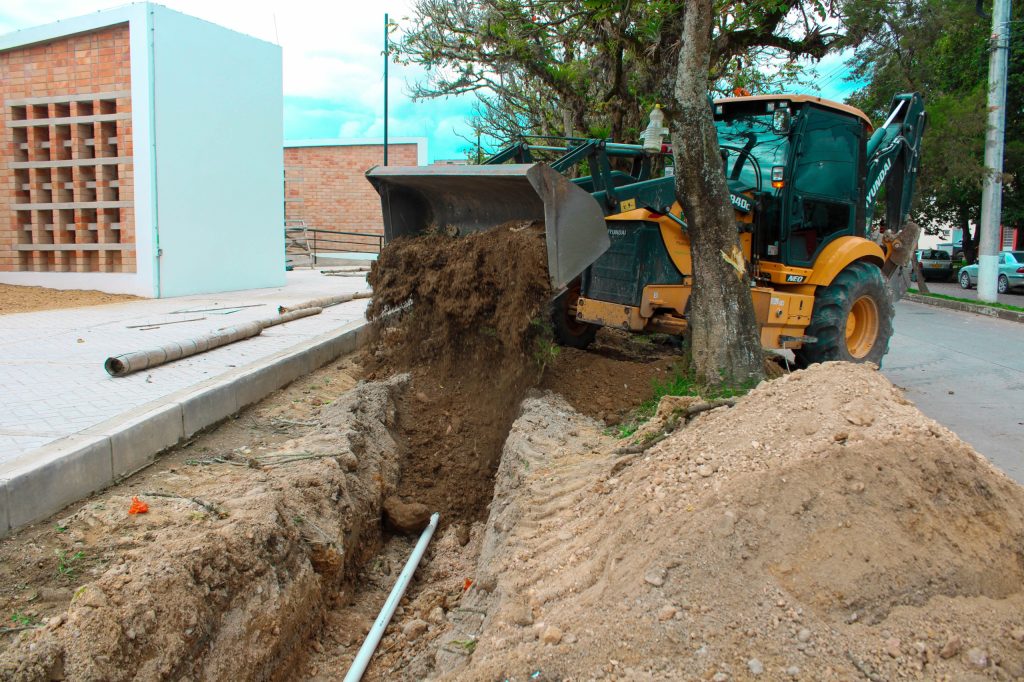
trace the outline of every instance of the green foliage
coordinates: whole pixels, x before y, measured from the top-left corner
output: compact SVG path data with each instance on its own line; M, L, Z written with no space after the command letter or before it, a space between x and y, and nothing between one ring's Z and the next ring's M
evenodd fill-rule
M79 563L85 556L83 552L79 551L69 556L66 550L55 550L55 554L58 562L56 571L58 576L70 579L74 577L76 571Z
M1024 307L1015 306L1013 305L995 302L995 303L986 302L974 299L961 298L937 293L923 293L915 289L909 289L910 292L919 295L934 298L967 303L975 305L981 305L989 307L1002 309L1017 312L1024 312Z
M633 435L642 424L650 420L656 414L659 403L664 396L691 396L709 400L738 397L744 395L755 386L752 382L738 386L706 386L699 384L691 370L676 365L673 369L671 376L663 380L655 380L652 384L652 395L635 409L628 419L616 427L614 434L620 438L626 438Z
M467 654L472 654L475 650L478 641L474 639L466 639L464 640L451 640L451 644L460 648Z
M40 622L38 618L34 616L27 615L17 611L16 611L11 614L11 620L15 625L15 627L33 627L39 624Z
M517 0L416 0L410 17L403 19L404 34L396 44L396 59L425 66L428 75L413 86L412 94L420 99L475 92L477 99L472 126L492 148L525 134L609 137L617 141L637 141L655 102L664 105L670 118L685 0L536 0L527 4ZM844 43L837 22L841 3L816 0L761 0L755 3L733 0L715 0L714 41L709 80L718 93L730 93L736 86L760 93L799 84L802 72L798 56L820 57ZM468 139L467 155L475 157L475 139Z
M982 158L986 126L990 20L976 15L974 3L957 0L911 0L894 4L875 0L858 0L847 3L855 9L849 20L851 30L871 37L856 52L851 64L854 77L868 79L868 85L853 95L849 101L879 119L887 113L889 100L894 93L916 90L924 93L929 127L923 140L922 167L914 209L915 218L930 233L941 233L950 225L966 229L969 221L978 223L982 185L986 172ZM1024 115L1021 87L1024 83L1024 55L1019 48L1019 35L1012 38L1008 95L1005 169L1016 169L1024 160ZM1024 198L1013 175L1004 175L1003 223L1019 225L1024 217ZM1024 16L1018 5L1014 12L1015 26ZM970 254L973 244L965 244Z
M549 364L554 363L561 351L561 347L555 342L553 329L549 321L539 318L535 318L530 321L533 333L532 348L532 358L542 375Z

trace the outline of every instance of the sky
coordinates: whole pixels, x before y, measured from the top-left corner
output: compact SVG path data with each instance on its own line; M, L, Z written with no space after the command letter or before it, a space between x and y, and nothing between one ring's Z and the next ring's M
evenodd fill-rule
M383 25L386 11L400 25L409 12L412 0L388 0L379 3L348 0L327 3L322 0L164 0L158 4L282 46L285 125L286 140L334 138L383 138ZM415 102L408 96L409 84L424 75L420 68L389 65L389 137L427 137L429 160L462 157L466 142L455 133L470 137L467 121L474 99L470 96ZM108 0L9 0L0 4L0 34L81 15L123 4Z
M163 0L167 7L282 46L283 56L284 124L286 140L383 137L383 22L386 11L401 29L413 0L386 0L382 2L291 0ZM424 76L422 68L391 65L389 76L389 137L427 137L429 161L462 157L471 131L467 121L475 98L468 95L413 103L408 94L410 84ZM106 9L121 4L106 0L7 0L0 5L0 34ZM844 80L846 55L831 55L814 66L817 76L814 80L822 96L843 101L856 87Z

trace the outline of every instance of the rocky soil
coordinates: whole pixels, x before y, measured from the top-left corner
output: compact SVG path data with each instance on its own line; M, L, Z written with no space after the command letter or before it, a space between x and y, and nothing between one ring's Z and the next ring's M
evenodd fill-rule
M381 502L394 492L399 474L398 447L391 435L395 421L395 398L408 386L408 375L356 386L343 362L282 391L263 404L161 458L157 464L115 488L0 542L0 594L11 619L0 643L0 677L8 680L277 679L300 659L303 645L335 603L344 603L357 572L381 545ZM131 514L133 498L149 507L144 513Z
M685 428L642 455L618 456L598 426L549 393L528 398L506 444L472 585L433 651L413 658L406 679L771 679L841 680L938 679L1019 679L1024 677L1024 491L946 429L920 414L885 378L869 367L830 363L763 384L735 405L699 415Z
M606 426L549 390L536 390L525 399L502 448L491 502L483 516L456 516L437 534L373 661L367 679L1011 680L1024 678L1024 492L950 432L922 415L872 368L829 363L763 384L733 406L705 412L644 453L626 454ZM156 465L96 498L0 542L0 597L12 620L0 643L0 674L5 679L337 679L346 670L410 551L415 537L390 533L383 508L399 489L409 451L402 446L402 400L418 391L415 377L354 385L360 369L345 360L304 380L159 460ZM150 505L147 514L127 514L133 495ZM440 483L457 498L457 481Z

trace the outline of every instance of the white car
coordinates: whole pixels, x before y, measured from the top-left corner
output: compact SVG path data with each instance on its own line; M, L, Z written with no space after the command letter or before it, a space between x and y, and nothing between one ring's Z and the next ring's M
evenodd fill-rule
M1011 288L1024 287L1024 251L1004 251L999 254L997 288L998 293L1007 293ZM978 264L973 264L960 269L958 279L960 286L965 290L977 285L978 275Z

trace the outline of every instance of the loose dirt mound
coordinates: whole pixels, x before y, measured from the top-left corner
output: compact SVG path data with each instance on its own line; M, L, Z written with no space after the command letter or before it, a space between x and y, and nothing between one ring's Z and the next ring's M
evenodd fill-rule
M137 296L113 294L92 290L60 290L41 287L0 284L0 315L45 310L70 308L117 303L141 299Z
M687 427L643 455L631 459L592 454L611 452L590 422L553 397L528 399L506 445L473 590L462 600L462 611L487 615L457 622L455 629L476 639L471 657L440 648L432 671L461 679L550 679L616 676L621 679L890 679L906 676L955 679L1001 679L1024 676L1024 492L950 432L922 415L880 375L868 367L830 363L762 385L735 406L700 415Z
M392 242L383 249L367 279L375 292L366 317L376 320L386 311L412 301L413 309L404 321L406 351L415 356L414 362L438 359L446 363L482 360L489 363L510 359L530 352L539 313L549 299L546 249L543 224L505 226L463 237L432 234Z
M549 293L543 225L507 226L460 238L434 234L395 241L385 247L368 278L375 294L368 315L373 320L411 301L413 306L402 314L395 326L386 327L365 361L369 378L407 371L413 375L413 387L400 403L399 422L404 453L399 496L441 512L442 523L482 517L491 498L493 474L504 439L526 391L540 379L542 357L550 342L541 342Z

